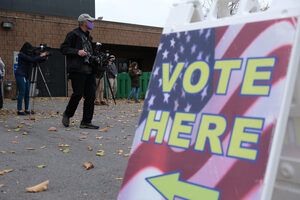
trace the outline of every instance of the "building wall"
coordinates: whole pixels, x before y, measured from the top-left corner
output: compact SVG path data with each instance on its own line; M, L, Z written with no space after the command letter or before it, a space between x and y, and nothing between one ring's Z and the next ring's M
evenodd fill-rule
M63 42L67 33L77 27L77 20L72 18L49 16L8 11L6 10L0 10L0 24L4 21L8 21L13 23L13 29L5 29L0 26L0 55L5 63L6 65L6 73L5 80L14 80L13 71L13 51L19 51L24 42L26 41L30 42L33 46L39 46L40 43L46 43L48 47L59 48L61 43ZM137 25L102 21L96 21L95 26L91 33L95 41L98 41L104 44L121 45L136 47L157 48L158 46L162 31L162 28Z
M83 0L85 1L79 0L36 0L0 0L0 8L3 9L15 11L19 11L23 12L40 14L47 15L52 15L59 16L76 18L82 13L88 13L92 16L95 16L95 0Z

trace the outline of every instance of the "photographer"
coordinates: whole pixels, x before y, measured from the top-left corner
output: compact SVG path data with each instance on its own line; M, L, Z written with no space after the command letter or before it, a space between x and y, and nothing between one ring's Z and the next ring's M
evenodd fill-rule
M32 64L45 60L47 55L47 52L40 53L39 55L33 56L33 52L34 48L33 47L29 42L25 42L20 50L20 52L18 55L18 66L16 70L15 75L18 90L17 107L18 111L17 112L18 115L23 115L30 114L28 110L29 106L29 102L30 82L30 75L32 68ZM25 107L25 111L22 110L22 106L23 100L24 98ZM33 111L30 113L33 114Z
M73 93L65 110L63 114L62 122L65 127L68 127L70 122L70 118L74 116L75 112L82 97L84 97L83 114L82 120L79 128L98 129L100 126L96 126L91 123L93 116L94 111L95 91L96 87L95 74L96 69L92 65L89 60L94 50L95 44L92 43L92 38L90 35L89 30L92 30L94 25L92 21L96 20L87 14L81 14L78 18L79 27L68 33L64 41L61 45L61 52L67 56L67 68L72 85Z
M3 97L4 99L3 92L3 78L5 74L5 65L2 60L0 56L0 109L4 108L3 107Z
M116 66L114 62L115 62L115 57L114 55L110 55L110 59L108 61L108 67L107 65L108 73L107 72L108 80L109 80L113 93L114 97L116 97L117 87L117 79L118 71ZM110 91L111 96L110 94L111 99L112 97L112 95Z
M128 101L129 101L134 93L135 93L135 101L136 103L140 103L140 100L139 102L138 98L140 83L140 77L142 74L142 72L139 68L138 70L138 66L137 62L132 62L129 67L129 73L128 71L131 81L131 88L132 88L130 93L128 97Z

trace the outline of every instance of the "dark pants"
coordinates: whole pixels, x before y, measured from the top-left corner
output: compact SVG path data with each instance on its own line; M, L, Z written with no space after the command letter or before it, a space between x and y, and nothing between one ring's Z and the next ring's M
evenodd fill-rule
M29 108L29 101L30 85L30 81L23 76L15 75L18 90L17 107L18 111L21 111L22 109L23 100L24 100L25 106L25 110L28 110Z
M91 121L93 117L94 110L95 92L96 87L95 76L94 74L89 74L91 75L80 73L71 73L70 72L69 77L71 80L72 85L73 93L68 104L66 108L65 113L68 117L73 117L80 101L84 96L83 115L82 122L87 123L91 123Z

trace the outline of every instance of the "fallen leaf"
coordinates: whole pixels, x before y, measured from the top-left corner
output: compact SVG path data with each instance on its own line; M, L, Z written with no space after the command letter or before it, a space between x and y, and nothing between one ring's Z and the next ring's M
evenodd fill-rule
M36 117L32 116L26 119L27 120L35 120L35 118Z
M7 169L2 171L5 173L9 173L13 171L13 169Z
M49 184L49 180L48 180L46 181L45 181L37 185L30 187L24 188L29 192L41 192L47 190L47 185Z
M69 153L70 149L66 148L68 149L63 150L63 153Z
M37 168L45 168L47 166L45 165L38 165Z
M123 152L123 150L118 150L116 151L120 156Z
M5 172L4 171L0 171L0 175L3 175Z
M104 136L99 136L95 138L98 139L99 139L99 140L104 138Z
M27 135L28 134L25 130L22 134L23 135Z
M85 166L87 170L94 168L94 167L92 163L93 162L84 162L83 164L84 168Z
M55 131L58 130L54 127L51 127L47 130L50 131Z
M78 139L81 141L87 138L87 136L82 136Z
M24 148L27 150L35 150L35 148Z
M98 150L96 154L98 156L104 156L104 150Z
M11 143L15 144L19 144L19 142L15 141L11 141Z
M65 143L64 147L70 147L70 145L66 144Z
M40 149L45 149L46 148L45 144L44 146L41 146Z
M90 133L88 132L81 132L80 134L84 135L88 135Z
M0 184L0 188L2 188L4 185L5 184Z
M115 180L123 180L123 178L115 178Z
M110 126L105 127L107 128L101 129L100 128L99 132L107 132L109 130Z
M0 151L2 154L6 154L6 151Z
M14 154L16 152L14 151L10 151L11 154Z
M88 150L91 151L93 151L93 148L90 146L88 146Z
M129 157L130 154L124 154L123 153L124 157Z

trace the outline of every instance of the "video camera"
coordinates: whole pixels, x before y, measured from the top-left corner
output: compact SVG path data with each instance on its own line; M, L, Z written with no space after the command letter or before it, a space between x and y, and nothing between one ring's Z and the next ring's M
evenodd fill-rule
M47 57L51 56L52 55L51 50L51 48L46 45L48 44L42 43L41 43L39 47L33 47L31 54L34 56L40 55L42 53L46 52L46 55L42 61L42 62L45 61L46 61Z

